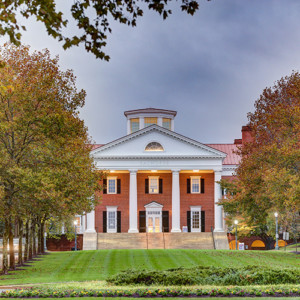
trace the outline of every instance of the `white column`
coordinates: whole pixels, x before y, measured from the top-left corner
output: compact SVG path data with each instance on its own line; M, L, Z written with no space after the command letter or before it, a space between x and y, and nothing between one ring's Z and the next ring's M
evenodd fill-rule
M214 191L215 195L214 199L215 203L215 227L214 231L217 232L224 232L223 225L222 208L223 207L218 205L219 199L223 198L222 197L221 187L219 183L216 183L221 180L221 171L215 171L215 176L214 180L215 182L215 186Z
M87 222L87 226L85 232L89 233L93 233L97 232L95 230L95 212L94 210L92 211L91 212L86 214Z
M144 117L140 117L139 120L139 129L143 129L144 127Z
M163 124L163 118L162 117L158 117L158 121L157 125L161 126L162 128Z
M130 178L129 197L129 228L128 232L131 233L138 233L137 224L137 170L130 170Z
M130 119L127 119L127 135L131 133L130 123Z
M172 170L172 228L171 232L181 232L180 225L180 191L179 174L179 170Z
M174 119L171 119L171 131L174 131Z

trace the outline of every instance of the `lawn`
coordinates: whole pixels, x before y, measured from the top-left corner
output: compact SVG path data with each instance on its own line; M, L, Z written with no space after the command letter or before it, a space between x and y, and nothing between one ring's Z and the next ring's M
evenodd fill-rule
M161 270L180 267L190 267L198 265L208 266L235 267L250 265L261 266L283 267L287 268L292 267L300 267L300 263L299 256L291 253L278 251L249 251L183 250L171 249L169 250L103 250L89 251L67 252L55 252L40 258L21 270L13 272L6 276L1 276L0 284L1 286L38 283L49 283L79 281L105 280L109 276L129 268L136 269Z

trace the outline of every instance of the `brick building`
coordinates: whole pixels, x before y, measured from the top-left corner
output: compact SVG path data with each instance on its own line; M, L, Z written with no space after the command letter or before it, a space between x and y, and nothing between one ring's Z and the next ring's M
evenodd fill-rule
M103 183L105 187L100 204L90 214L77 218L84 233L84 245L101 233L171 233L192 232L196 233L209 232L224 232L224 221L222 207L217 204L222 196L221 188L218 182L223 178L232 178L240 158L232 151L237 150L237 146L249 138L249 129L244 125L241 139L232 144L204 144L174 132L174 121L177 111L149 108L128 111L124 113L127 120L127 135L104 145L95 145L91 153L99 169L107 171L108 175ZM98 246L85 247L90 250Z

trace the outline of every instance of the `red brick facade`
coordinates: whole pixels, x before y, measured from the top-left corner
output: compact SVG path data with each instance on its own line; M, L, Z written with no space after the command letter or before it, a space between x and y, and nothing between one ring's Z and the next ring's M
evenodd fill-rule
M180 227L182 230L182 226L187 226L187 211L190 211L190 206L201 206L201 210L205 212L205 231L209 232L214 224L214 173L192 173L180 173ZM172 229L172 172L159 173L150 173L137 173L137 201L138 205L137 210L137 216L139 216L139 211L145 211L145 205L154 201L162 205L163 205L163 211L169 211L169 230ZM99 205L98 204L95 210L95 227L97 232L103 232L103 211L106 211L106 206L118 206L117 210L121 212L121 232L128 232L129 228L129 173L113 173L112 176L115 176L119 179L121 179L121 194L102 194L102 198ZM187 193L187 179L191 176L201 176L204 180L205 189L203 194L195 194ZM145 181L150 176L158 176L163 182L163 190L161 194L147 194L145 191ZM138 229L139 227L139 217L138 219Z

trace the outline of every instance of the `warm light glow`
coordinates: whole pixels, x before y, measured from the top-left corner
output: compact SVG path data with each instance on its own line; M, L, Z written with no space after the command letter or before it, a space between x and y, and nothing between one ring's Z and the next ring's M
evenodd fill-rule
M74 222L75 227L76 226L78 222L77 221L76 219Z
M237 225L238 224L238 220L236 220L233 222Z
M199 170L193 170L193 172L199 172Z
M155 173L156 172L158 171L156 170L151 170L151 172Z
M276 212L275 211L274 215L277 219L278 216L278 213Z
M115 173L115 170L110 170L110 173Z

